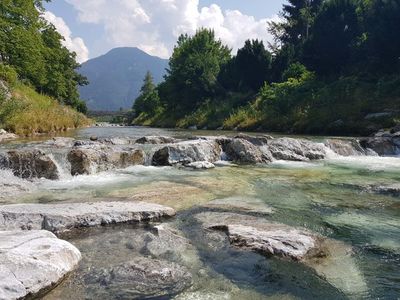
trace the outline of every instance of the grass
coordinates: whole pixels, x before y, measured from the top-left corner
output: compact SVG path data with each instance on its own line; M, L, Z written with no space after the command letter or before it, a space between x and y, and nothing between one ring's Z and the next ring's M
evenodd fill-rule
M15 133L22 136L28 136L38 134L59 132L89 125L93 122L82 114L67 106L61 104L52 98L38 93L30 87L17 81L12 88L12 98L8 100L0 99L0 120L1 126L8 131Z

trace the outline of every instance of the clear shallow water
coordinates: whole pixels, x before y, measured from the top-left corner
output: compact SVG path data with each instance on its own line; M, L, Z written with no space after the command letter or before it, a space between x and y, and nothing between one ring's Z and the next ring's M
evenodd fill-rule
M15 184L15 190L22 184L25 189L17 193L12 192L0 198L2 203L41 202L68 202L116 200L140 200L168 205L178 210L178 217L168 222L191 241L192 247L174 253L175 248L171 246L170 255L147 253L141 237L150 234L150 228L134 226L119 226L88 230L77 236L67 238L82 251L83 260L78 270L46 297L50 299L92 299L98 287L87 285L85 280L93 269L112 265L140 255L148 255L177 262L188 267L194 278L194 286L179 299L378 299L398 299L400 294L400 198L369 193L364 188L373 185L389 185L400 184L400 158L358 157L341 157L333 156L329 159L310 163L278 161L266 166L233 167L227 166L205 171L192 171L168 167L160 168L139 166L87 176L72 177L65 174L59 181L40 180L33 182L27 182L13 177L9 172L1 171L0 184ZM200 206L214 199L239 198L256 200L274 209L274 214L264 217L274 221L306 228L353 247L351 262L345 260L336 264L333 278L322 278L312 269L301 264L268 257L231 248L224 235L219 233L205 235L194 218ZM140 137L144 135L160 135L187 136L188 132L130 128L94 128L75 132L77 137L84 138L94 135L101 137ZM35 141L36 146L41 147L40 142Z

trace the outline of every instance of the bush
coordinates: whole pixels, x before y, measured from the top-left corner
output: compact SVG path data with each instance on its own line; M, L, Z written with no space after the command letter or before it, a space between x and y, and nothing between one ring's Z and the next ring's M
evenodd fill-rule
M14 86L16 84L18 77L16 70L10 66L2 63L0 63L0 79L6 81L10 86Z

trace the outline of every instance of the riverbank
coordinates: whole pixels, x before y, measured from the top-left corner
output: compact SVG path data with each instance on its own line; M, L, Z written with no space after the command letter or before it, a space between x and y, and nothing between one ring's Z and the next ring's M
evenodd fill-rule
M34 89L20 82L16 82L10 86L3 81L1 81L0 91L1 89L0 98L1 105L0 112L0 126L8 132L13 133L21 137L61 132L91 125L93 122L84 115L78 112L72 108L61 104L54 99L45 95L37 93Z

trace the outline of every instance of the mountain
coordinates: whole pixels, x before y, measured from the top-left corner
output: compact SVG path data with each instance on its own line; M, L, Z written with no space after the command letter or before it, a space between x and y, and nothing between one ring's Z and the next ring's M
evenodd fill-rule
M154 78L155 83L161 82L166 68L168 64L168 60L162 59L148 54L137 48L123 47L125 48L117 48L113 49L106 54L83 63L78 72L87 77L89 81L89 85L80 88L80 94L82 99L86 101L89 110L98 111L115 111L121 108L128 108L132 107L133 101L137 97L144 78L147 71L150 71Z

